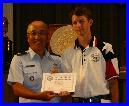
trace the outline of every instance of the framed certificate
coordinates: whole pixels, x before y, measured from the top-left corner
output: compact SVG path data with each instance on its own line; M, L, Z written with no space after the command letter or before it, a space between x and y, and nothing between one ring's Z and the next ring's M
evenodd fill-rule
M54 91L56 93L60 93L58 92L63 91L74 92L75 91L76 79L76 74L74 73L53 73L55 74L48 73L44 73L43 76L42 86L41 91Z

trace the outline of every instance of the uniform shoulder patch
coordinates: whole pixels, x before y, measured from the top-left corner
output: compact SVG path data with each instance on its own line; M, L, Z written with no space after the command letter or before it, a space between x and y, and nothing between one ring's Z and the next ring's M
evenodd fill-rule
M25 52L17 53L17 56L20 56L28 54L28 52L27 51L23 51Z

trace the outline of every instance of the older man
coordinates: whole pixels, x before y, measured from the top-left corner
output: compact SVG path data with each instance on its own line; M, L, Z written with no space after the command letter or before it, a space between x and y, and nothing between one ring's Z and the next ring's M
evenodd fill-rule
M60 97L57 97L53 91L47 91L41 92L42 81L43 77L43 73L50 73L50 70L53 68L54 64L58 64L57 61L53 60L53 59L49 53L46 48L47 43L48 29L47 25L44 22L40 21L34 21L28 25L27 33L27 37L29 45L29 50L23 53L19 53L13 57L10 68L8 78L8 82L12 87L15 95L19 97L19 102L58 102L60 101Z

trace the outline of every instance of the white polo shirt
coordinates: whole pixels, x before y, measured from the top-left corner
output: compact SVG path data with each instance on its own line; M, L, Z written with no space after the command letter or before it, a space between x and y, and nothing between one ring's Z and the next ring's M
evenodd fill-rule
M115 70L114 72L114 68L110 67L111 66L112 66L111 62L108 61L109 65L110 63L109 68L112 70L110 72L108 68L107 67L107 61L103 56L102 52L96 47L90 46L88 46L82 51L80 47L78 48L73 48L67 49L62 57L62 68L63 72L69 72L76 73L77 80L76 83L76 89L73 96L76 97L82 97L86 98L96 96L102 95L109 94L108 80L114 77L118 77L118 74Z

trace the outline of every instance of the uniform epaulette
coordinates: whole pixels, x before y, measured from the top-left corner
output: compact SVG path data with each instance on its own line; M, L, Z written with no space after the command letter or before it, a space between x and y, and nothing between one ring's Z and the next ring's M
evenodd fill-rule
M20 56L25 55L29 52L25 51L24 52L18 53L17 52L17 56Z

